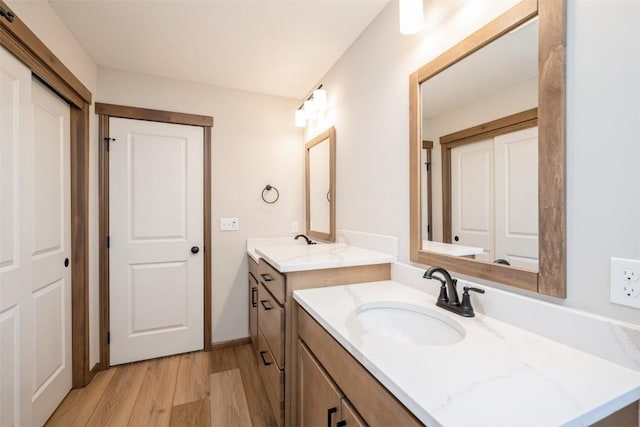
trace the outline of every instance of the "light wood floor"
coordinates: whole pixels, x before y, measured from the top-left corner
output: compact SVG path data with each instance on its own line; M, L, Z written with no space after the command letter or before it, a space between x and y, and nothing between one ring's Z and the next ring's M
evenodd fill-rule
M98 373L87 387L71 391L47 422L46 426L158 426L216 426L276 426L257 368L255 356L251 344L227 348L208 352L198 352L113 367Z

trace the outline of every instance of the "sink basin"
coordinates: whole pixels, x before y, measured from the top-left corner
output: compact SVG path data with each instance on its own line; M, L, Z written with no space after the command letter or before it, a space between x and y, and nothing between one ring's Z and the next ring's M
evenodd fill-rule
M465 330L460 324L448 316L433 309L412 304L387 301L364 303L356 309L356 317L367 330L404 343L420 345L450 345L462 341L465 336Z

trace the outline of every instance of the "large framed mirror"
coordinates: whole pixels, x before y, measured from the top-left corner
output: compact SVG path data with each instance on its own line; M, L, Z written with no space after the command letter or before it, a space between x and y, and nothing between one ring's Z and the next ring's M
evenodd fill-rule
M332 126L305 144L306 203L306 232L308 236L329 242L335 242L335 170L336 132Z
M565 0L523 0L468 37L410 75L410 253L412 262L429 265L439 265L459 273L561 298L566 298L565 125Z

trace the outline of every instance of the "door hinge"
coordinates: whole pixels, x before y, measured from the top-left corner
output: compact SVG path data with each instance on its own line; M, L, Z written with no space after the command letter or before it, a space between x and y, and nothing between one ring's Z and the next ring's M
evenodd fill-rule
M106 247L109 248L110 248L110 236L106 236Z
M110 331L108 331L107 334L107 344L110 344Z
M115 141L115 138L105 137L104 136L104 140L106 145L106 151L110 151L110 143L111 141Z

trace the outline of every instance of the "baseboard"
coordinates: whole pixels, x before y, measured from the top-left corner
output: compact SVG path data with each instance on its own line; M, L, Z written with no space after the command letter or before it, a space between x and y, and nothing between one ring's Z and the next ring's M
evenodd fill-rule
M251 343L251 341L250 337L244 337L246 338L242 338L225 341L213 343L211 343L211 350L218 350L230 347L238 346L247 344Z

